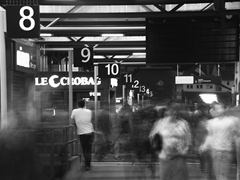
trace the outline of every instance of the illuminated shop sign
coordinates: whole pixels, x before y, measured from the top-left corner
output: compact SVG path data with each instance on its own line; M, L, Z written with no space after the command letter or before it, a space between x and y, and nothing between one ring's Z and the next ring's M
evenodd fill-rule
M93 92L89 92L89 96L93 97L94 95L95 97L95 93ZM101 96L101 92L97 92L97 96Z
M49 77L36 77L35 80L35 85L38 86L48 86L48 85L53 88L57 88L61 86L68 86L70 83L70 78L68 77L61 77L58 75L53 75ZM73 86L84 86L95 85L93 77L73 77L71 82ZM100 79L97 79L97 85L100 85L101 83Z

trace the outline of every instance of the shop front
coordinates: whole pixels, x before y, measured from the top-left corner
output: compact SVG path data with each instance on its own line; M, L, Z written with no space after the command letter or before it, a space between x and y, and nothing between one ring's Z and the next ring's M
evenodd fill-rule
M60 72L56 73L38 73L35 78L35 96L38 103L37 107L42 124L43 123L58 125L61 124L69 124L69 86L72 85L72 100L73 108L77 108L77 102L82 99L85 99L87 107L88 108L94 111L94 85L95 85L93 73L85 72L75 72L72 74L72 78L69 78L69 74L66 72ZM101 89L101 80L97 79L97 84L99 92ZM102 93L98 92L98 100L101 101L101 94Z

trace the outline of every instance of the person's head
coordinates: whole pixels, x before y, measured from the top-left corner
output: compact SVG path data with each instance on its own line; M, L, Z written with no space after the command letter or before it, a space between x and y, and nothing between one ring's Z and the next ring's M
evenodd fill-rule
M214 102L211 106L210 110L209 111L209 112L212 117L216 117L222 114L224 114L222 113L226 110L225 109L224 105L220 103Z
M180 118L181 118L182 113L183 114L185 106L181 103L176 102L178 103L173 102L175 103L171 103L167 108L165 112L165 116L169 116L174 117L172 118L176 120Z
M81 108L85 107L85 101L84 100L80 100L78 103L78 107Z

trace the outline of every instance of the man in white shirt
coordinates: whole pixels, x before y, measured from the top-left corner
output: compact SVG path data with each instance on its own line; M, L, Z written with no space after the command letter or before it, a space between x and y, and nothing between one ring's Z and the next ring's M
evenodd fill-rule
M210 151L213 163L213 168L216 178L216 180L229 180L229 179L231 175L231 171L230 170L232 166L233 150L234 146L233 146L236 136L238 133L238 123L239 119L231 114L227 114L225 111L224 105L216 103L215 102L210 110L210 113L213 117L213 119L208 120L205 125L208 132L208 134L206 138L204 143L200 146L200 150L201 152L206 151Z
M94 134L93 135L94 130L92 122L92 111L88 109L85 108L85 102L86 101L82 100L78 102L78 106L79 108L73 110L71 115L71 119L73 120L75 125L77 129L77 134L79 137L81 144L84 157L85 161L85 168L86 170L90 170L91 166L91 157L92 145Z

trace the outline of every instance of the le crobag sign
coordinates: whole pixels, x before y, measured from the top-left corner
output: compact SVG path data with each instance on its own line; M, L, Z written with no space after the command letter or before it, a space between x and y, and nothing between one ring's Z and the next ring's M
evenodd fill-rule
M90 76L77 76L70 78L66 76L62 76L54 74L54 75L49 76L35 77L35 86L40 87L44 87L48 86L52 88L55 88L66 87L70 85L71 82L73 86L93 86L95 85L94 78ZM101 83L100 79L98 77L97 81L97 85L100 85Z

